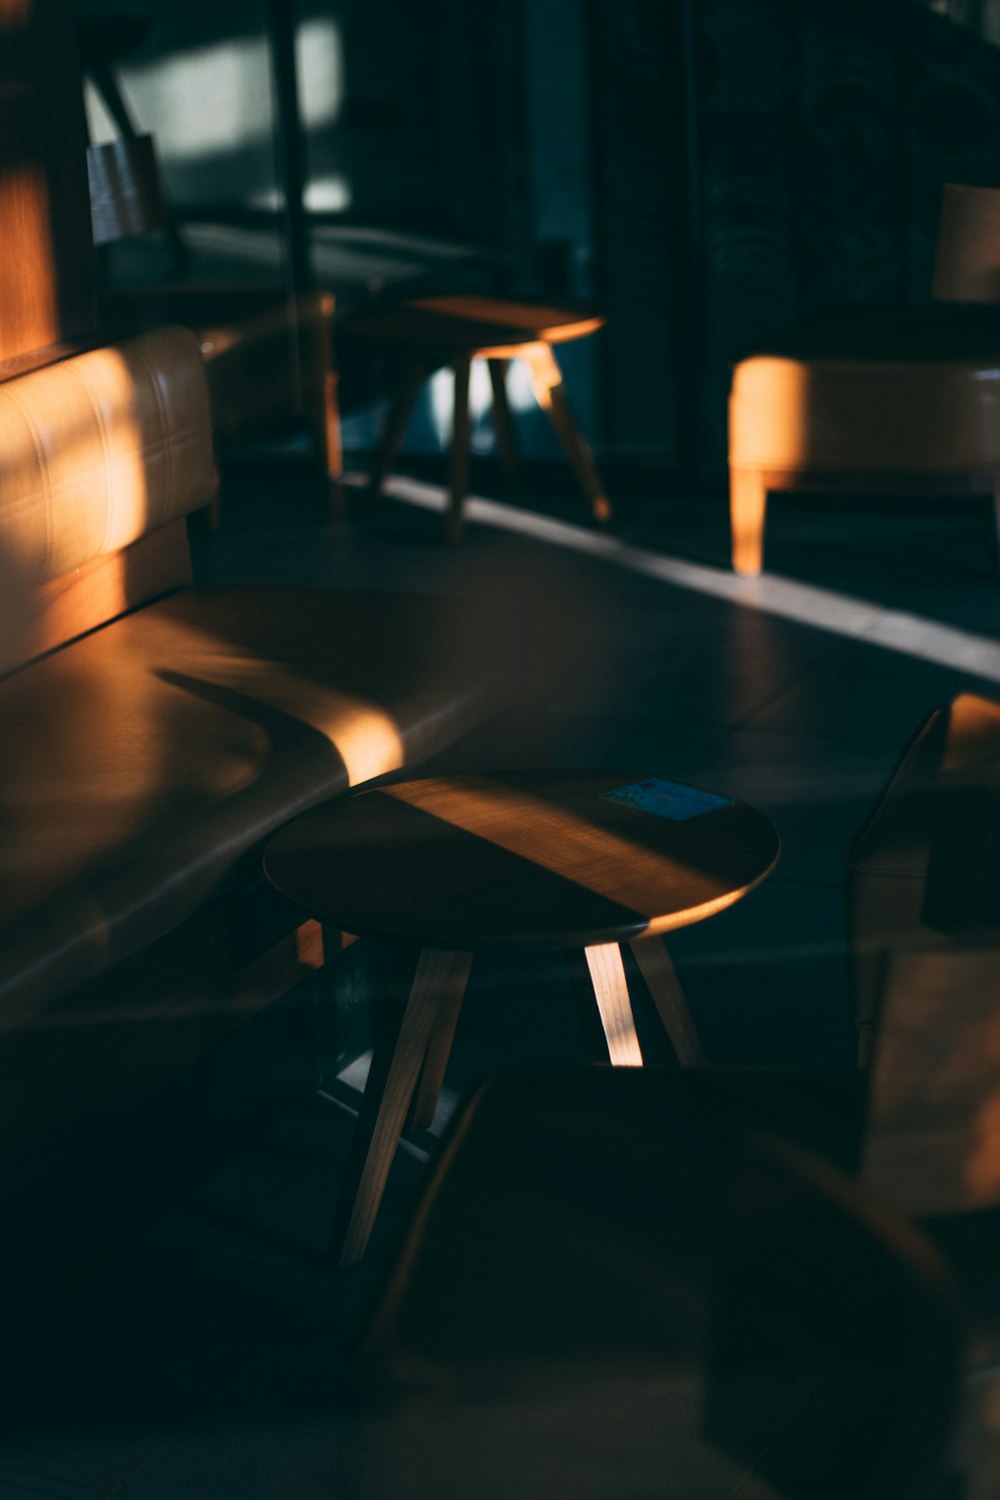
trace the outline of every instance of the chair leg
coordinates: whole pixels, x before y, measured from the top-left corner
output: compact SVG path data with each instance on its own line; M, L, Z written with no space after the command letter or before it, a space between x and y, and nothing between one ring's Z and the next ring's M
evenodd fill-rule
M705 1064L705 1055L672 961L665 945L659 938L634 939L630 945L659 1017L666 1031L679 1063L684 1066L699 1066Z
M997 475L994 480L993 494L990 502L992 514L991 521L991 529L993 545L993 556L998 578L1000 575L1000 475Z
M428 1129L433 1122L440 1096L472 962L472 953L452 953L453 964L440 983L438 1007L420 1075L405 1128L409 1132Z
M575 421L565 390L561 371L551 347L544 343L525 345L518 353L527 363L536 400L548 417L590 505L594 519L602 522L611 519L612 509L606 497L589 448Z
M366 495L368 503L374 503L380 496L383 484L392 467L393 463L405 436L416 401L427 374L426 366L420 362L413 362L406 367L396 400L373 464Z
M447 986L457 955L437 950L423 950L397 1034L388 1034L376 1049L355 1130L330 1239L329 1254L338 1255L341 1268L357 1263L364 1254L427 1050L443 986Z
M457 359L454 365L454 413L451 443L451 470L449 508L446 520L446 538L449 543L457 542L461 534L463 523L463 508L468 486L469 454L471 435L469 396L471 357L463 355Z
M487 360L492 392L493 426L500 458L506 478L511 482L516 481L518 474L518 459L514 428L506 391L506 374L510 361L499 359Z
M643 1060L636 1031L621 952L616 942L586 947L584 952L612 1066L642 1066Z
M755 469L729 468L730 492L731 552L733 571L744 576L757 576L762 572L764 555L764 531L766 515L767 490L764 472Z
M343 501L340 484L343 466L341 432L336 370L333 359L331 332L335 301L330 293L321 293L316 311L317 319L318 368L314 374L316 396L314 416L314 445L326 477L331 519L340 519L343 513Z

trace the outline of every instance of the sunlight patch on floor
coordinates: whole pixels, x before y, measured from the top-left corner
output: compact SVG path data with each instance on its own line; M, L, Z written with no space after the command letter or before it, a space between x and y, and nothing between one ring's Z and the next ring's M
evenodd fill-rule
M548 544L602 559L615 567L769 614L1000 683L1000 641L988 637L823 588L768 573L756 578L739 577L728 570L688 561L666 553L629 544L609 531L598 531L481 497L469 496L464 505L468 521L524 535ZM386 494L405 503L443 513L447 503L447 491L442 487L395 475L383 485Z

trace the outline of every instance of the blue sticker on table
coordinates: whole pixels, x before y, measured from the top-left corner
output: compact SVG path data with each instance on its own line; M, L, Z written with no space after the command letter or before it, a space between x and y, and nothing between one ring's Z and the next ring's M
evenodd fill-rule
M651 778L602 793L600 797L649 813L675 821L684 821L732 804L733 799L694 787L657 778Z

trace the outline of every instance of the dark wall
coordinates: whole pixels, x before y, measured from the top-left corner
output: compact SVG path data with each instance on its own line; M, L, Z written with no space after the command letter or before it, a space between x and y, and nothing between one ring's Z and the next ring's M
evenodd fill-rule
M89 202L77 51L71 0L0 0L0 98L4 102L0 137L0 192L3 204L3 229L0 241L0 360L9 359L92 329L96 324Z
M425 0L301 0L296 10L314 76L307 149L314 183L341 188L343 201L328 210L335 221L441 236L484 249L495 289L519 296L597 298L610 315L604 335L567 352L567 376L589 432L599 445L660 473L681 464L690 476L720 474L725 457L725 404L731 363L804 314L842 303L919 301L928 295L941 189L945 181L1000 182L1000 52L981 38L912 0ZM158 0L154 25L128 83L145 124L161 135L174 200L201 213L220 201L260 203L274 190L273 125L261 0ZM236 132L203 151L191 150L190 117L212 129L234 102L223 78L217 107L209 86L178 111L176 68L224 57L227 40L240 48L253 85L244 89L245 140ZM540 453L553 452L540 425L529 438ZM156 81L166 63L173 94Z
M785 324L821 309L850 304L922 302L929 296L942 189L944 182L1000 183L1000 53L972 33L905 0L703 0L695 7L704 242L709 450L719 464L725 452L725 398L731 362L766 342Z

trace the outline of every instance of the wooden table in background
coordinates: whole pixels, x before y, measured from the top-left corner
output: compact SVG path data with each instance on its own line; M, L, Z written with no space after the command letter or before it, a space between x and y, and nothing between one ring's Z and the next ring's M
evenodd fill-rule
M506 370L512 358L525 361L536 400L548 417L588 501L595 521L607 521L612 514L589 448L574 419L552 346L594 333L605 324L602 316L476 296L455 295L411 300L361 313L344 322L343 332L389 350L400 365L396 398L369 481L369 499L376 499L403 440L419 391L432 371L445 365L453 370L455 382L451 459L451 487L446 529L449 542L459 538L467 484L470 437L469 383L472 360L479 358L488 362L493 402L493 419L498 450L508 478L514 478L517 468L514 427L506 396Z
M700 1043L667 951L656 936L701 920L734 903L767 876L779 856L779 837L764 816L744 804L677 784L659 783L676 802L666 816L606 796L642 781L621 772L543 771L429 778L389 785L329 802L298 819L275 836L265 853L265 873L284 896L323 922L356 935L409 941L420 951L415 978L397 1033L375 1051L335 1222L330 1249L340 1248L341 1265L358 1261L364 1252L402 1129L425 1129L434 1117L474 951L482 949L565 950L571 963L582 951L589 1009L599 1017L606 1059L614 1065L642 1065L620 945L627 941L681 1064L702 1062Z

